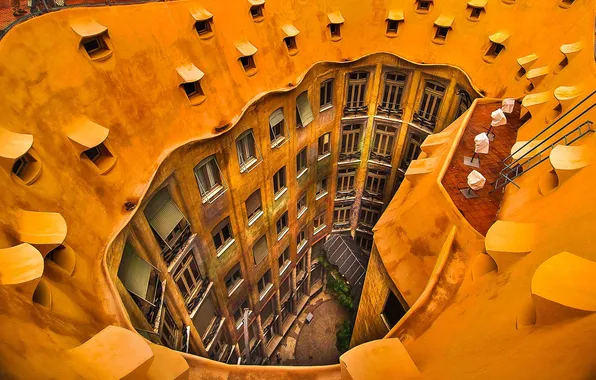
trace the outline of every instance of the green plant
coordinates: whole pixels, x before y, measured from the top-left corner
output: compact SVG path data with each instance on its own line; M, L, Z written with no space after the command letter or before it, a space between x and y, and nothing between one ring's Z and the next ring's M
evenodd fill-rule
M354 304L351 293L351 287L338 273L335 277L331 271L328 275L327 288L333 293L335 297L338 301L344 308L350 312L354 312Z
M346 352L349 349L353 328L352 324L350 320L344 320L340 325L338 330L336 334L336 346L339 352L342 353Z

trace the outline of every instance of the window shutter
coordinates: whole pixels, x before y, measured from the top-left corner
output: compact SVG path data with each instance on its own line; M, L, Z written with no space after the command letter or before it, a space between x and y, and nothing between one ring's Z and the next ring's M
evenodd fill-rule
M207 330L212 321L216 316L216 312L210 297L206 297L199 309L197 313L192 320L197 330L202 338L205 339L208 331Z
M281 108L279 108L272 113L269 118L270 127L272 128L279 123L284 120L283 109Z
M256 191L247 199L246 203L247 215L252 215L257 209L261 207L260 191Z
M118 276L123 283L126 289L132 293L153 304L154 299L148 299L147 295L151 274L154 268L144 260L138 256L130 244L126 243L122 257L121 263L118 272Z
M314 119L312 111L310 104L308 100L308 93L309 92L305 91L299 95L296 100L297 104L297 108L299 113L302 124L305 127L313 121Z
M180 222L184 217L171 198L170 198L149 222L151 226L165 242L168 236Z
M257 241L253 247L253 252L255 263L256 264L258 264L262 262L267 256L268 252L267 245L267 241L265 236L262 237L262 238Z

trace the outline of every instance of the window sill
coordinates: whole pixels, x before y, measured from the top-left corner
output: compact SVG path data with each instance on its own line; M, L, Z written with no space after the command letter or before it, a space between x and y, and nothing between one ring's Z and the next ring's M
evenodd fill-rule
M206 193L203 197L202 203L204 204L207 203L211 203L221 196L224 192L226 188L221 185L218 185L218 186Z
M334 36L330 37L330 40L334 42L337 42L341 40L343 38L340 36Z
M282 146L287 140L285 136L283 136L279 137L271 142L271 148L278 148Z
M228 297L232 296L235 291L244 283L244 279L242 279L236 283L228 292Z
M287 227L285 227L284 230L283 230L278 234L277 241L279 241L286 235L289 230L289 228Z
M324 223L324 225L320 226L314 230L313 236L317 234L326 228L327 227Z
M306 168L302 169L299 173L298 172L297 179L300 179L308 170L308 168Z
M246 160L245 164L240 165L240 173L244 173L249 171L254 167L258 160L254 157L251 157L247 162Z
M281 190L276 194L275 193L274 200L276 201L284 194L288 191L287 187L285 187Z
M446 40L445 39L441 39L433 38L431 41L434 43L438 45L442 45L446 44Z
M289 260L284 263L284 264L280 269L280 270L279 274L281 275L288 269L292 262Z
M484 55L483 58L483 60L487 63L491 64L495 62L496 57Z
M389 38L394 38L398 37L398 34L395 32L388 32L384 35Z
M261 210L256 213L250 218L248 220L248 226L251 226L264 214L262 210Z
M318 161L324 160L325 158L330 157L331 153L329 152L326 153L318 157L317 160Z
M235 240L236 239L232 238L219 249L217 251L217 256L218 258L222 256L225 252L235 241Z
M99 52L93 53L88 55L91 61L99 62L105 60L109 58L113 55L113 51L110 49L106 49Z
M262 301L271 289L272 289L273 285L272 283L269 283L265 289L260 293L259 297L259 301Z
M198 34L200 39L202 40L206 40L210 39L215 35L213 31L209 31L211 32L200 34L200 33Z
M325 111L329 110L333 108L333 104L327 104L325 105L320 107L319 113L321 113Z
M481 20L478 18L473 18L469 16L466 17L468 21L473 22L477 22Z
M304 240L298 245L297 250L298 253L302 251L301 250L307 245L307 240Z
M302 215L306 212L308 208L306 207L305 207L298 211L297 219L300 219Z
M326 196L328 193L326 190L325 192L318 195L316 195L316 200L318 200Z

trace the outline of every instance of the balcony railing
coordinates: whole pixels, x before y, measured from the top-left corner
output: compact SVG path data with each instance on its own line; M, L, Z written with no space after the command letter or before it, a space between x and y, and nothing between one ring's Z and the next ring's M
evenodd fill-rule
M337 190L336 193L335 199L338 200L342 199L351 198L355 197L356 193L354 189L347 191Z
M344 222L334 222L333 225L333 230L340 230L349 229L350 225L350 222L348 221Z
M216 316L216 318L214 322L211 327L211 328L203 339L203 342L208 352L211 348L211 344L216 336L217 336L222 327L225 320L225 318L221 316Z
M403 112L404 112L403 108L399 107L399 104L396 108L394 105L387 103L384 107L382 102L377 108L377 115L383 115L394 118L401 119L403 116Z
M359 160L361 156L361 152L359 151L355 152L347 153L340 152L339 155L339 162L346 161L350 161Z
M195 309L201 304L213 283L206 277L200 284L198 290L195 295L190 298L187 305L187 309L191 312L191 318L196 313Z
M436 125L436 121L437 117L436 116L426 112L419 111L413 115L413 121L418 124L418 125L427 129L432 132L434 129Z
M156 288L156 290L154 302L152 303L144 299L133 294L132 298L142 312L145 318L154 329L157 330L157 326L159 322L157 316L159 315L163 305L166 282L164 279Z
M391 165L392 157L392 155L388 154L380 154L376 153L373 151L371 151L370 156L370 160L373 160L384 164Z
M343 115L346 116L367 115L368 111L368 106L369 105L366 104L362 105L345 105L343 111Z
M190 229L190 225L187 225L183 231L175 238L175 240L171 246L164 244L161 254L163 258L167 265L169 265L179 253L183 251L192 235L192 233Z
M183 326L182 333L182 341L180 351L187 353L189 352L190 329L190 326Z
M365 189L363 192L363 198L366 199L371 199L371 200L383 202L384 198L384 194L382 193L373 193Z

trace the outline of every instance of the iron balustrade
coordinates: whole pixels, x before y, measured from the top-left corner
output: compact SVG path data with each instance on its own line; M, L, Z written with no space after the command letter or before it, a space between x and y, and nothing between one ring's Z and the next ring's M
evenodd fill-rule
M386 115L384 116L393 117L400 119L403 117L403 112L404 112L403 108L399 107L390 107L390 104L388 103L389 108L382 105L377 106L377 114Z
M413 115L413 121L432 132L436 126L437 116L427 112L419 111Z
M344 116L365 115L368 113L368 104L364 104L366 105L356 106L351 106L353 107L347 106L349 105L344 106L343 113Z

